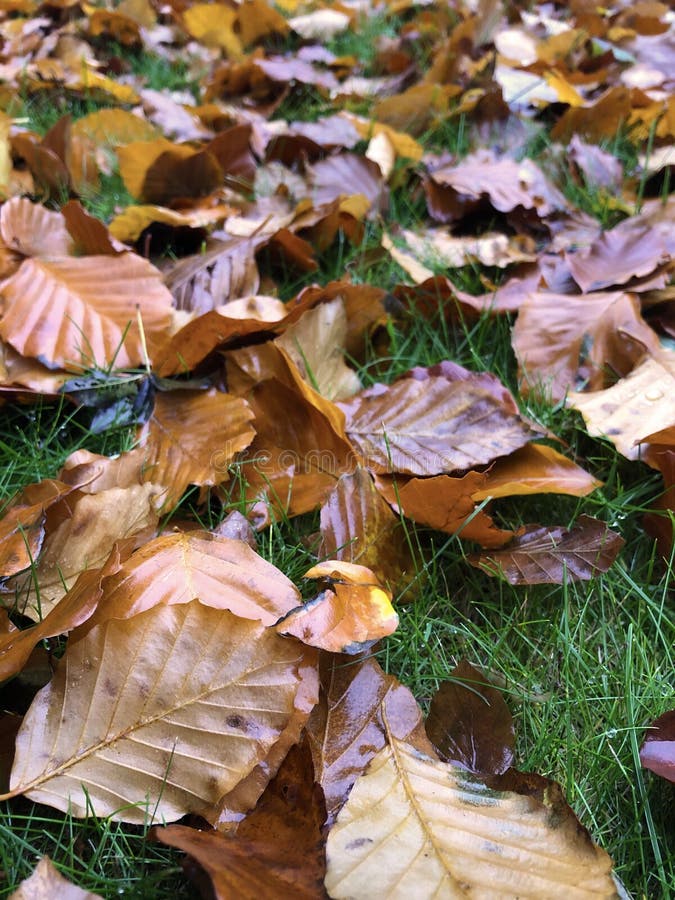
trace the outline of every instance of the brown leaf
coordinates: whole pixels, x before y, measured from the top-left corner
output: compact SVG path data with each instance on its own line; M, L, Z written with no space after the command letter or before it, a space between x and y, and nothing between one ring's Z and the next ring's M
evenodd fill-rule
M561 584L568 580L572 581L587 580L610 569L625 541L616 533L612 531L602 522L583 514L571 530L561 527L525 526L505 548L477 557L469 557L469 563L491 575L499 575L512 584L531 584L546 583Z
M120 368L136 366L145 362L138 320L142 320L145 341L151 355L170 323L171 295L161 283L160 274L150 263L132 254L115 256L45 259L27 258L16 273L0 285L3 304L0 335L24 356L35 357L49 367L78 369L96 366L105 369L113 364Z
M481 203L487 203L498 212L509 213L520 207L525 211L531 210L541 219L568 207L563 196L545 177L539 168L527 158L519 163L508 157L499 158L490 150L481 150L465 158L461 163L434 170L428 180L434 190L427 190L427 201L431 215L436 219L446 223L458 220L480 208Z
M80 817L92 812L124 821L174 820L190 812L201 814L245 777L274 744L288 723L298 685L297 671L304 659L297 643L283 639L260 623L194 601L176 605L159 605L128 619L111 619L87 631L82 640L71 641L51 683L37 694L19 732L10 789Z
M670 781L675 782L675 709L665 713L649 725L642 745L640 749L640 760L642 765L656 774Z
M11 895L10 900L49 900L57 897L61 900L102 900L100 895L87 891L73 884L62 876L53 864L48 856L43 856L34 870L32 875L22 881L18 888Z
M177 503L190 484L213 486L229 480L228 467L240 452L249 446L255 434L251 421L253 414L245 400L212 389L208 391L178 391L158 394L153 415L140 432L139 442L145 451L144 478L167 489L162 498L163 505L169 509Z
M579 296L540 292L530 293L521 306L513 332L513 347L517 357L524 388L543 393L556 401L564 398L570 388L597 390L607 387L610 376L626 376L646 354L658 352L660 344L657 335L643 320L638 302L634 295L621 292L584 294Z
M402 514L420 524L450 534L457 534L464 539L476 541L483 547L500 547L509 541L514 532L499 529L488 514L482 509L478 510L475 495L485 486L487 479L486 474L472 471L461 477L455 477L443 475L429 478L409 478L378 476L376 482L377 488L391 505Z
M427 734L442 759L460 766L474 773L498 774L507 770L514 763L515 735L512 717L501 693L485 677L481 672L470 665L466 660L462 660L450 674L448 680L442 682L432 697L426 723Z
M497 460L485 474L485 481L472 496L474 500L480 501L489 497L493 498L544 493L557 493L575 496L586 496L602 484L589 473L553 448L540 444L530 443L508 456Z
M611 230L604 232L589 248L565 253L565 258L573 277L583 292L597 291L615 285L622 285L634 278L649 275L670 259L664 240L641 220L628 218Z
M0 576L9 576L28 568L38 558L44 538L45 510L75 488L57 481L46 479L38 484L27 486L12 502L0 521Z
M317 780L324 790L328 815L327 824L332 824L356 780L365 770L373 757L387 742L387 728L401 739L408 740L421 751L433 756L434 752L423 729L421 712L412 694L393 677L385 674L373 657L356 661L349 658L324 655L321 665L322 696L319 703L312 713L307 726Z
M64 219L68 232L72 239L78 254L87 255L117 255L128 250L126 246L113 238L104 224L86 211L78 201L71 200L62 207L61 213Z
M414 570L414 562L406 535L400 520L383 500L366 470L358 466L353 474L342 475L321 508L320 524L322 541L318 552L319 556L357 563L372 569L378 579L392 590L400 587L409 580Z
M153 829L152 836L163 843L189 852L209 876L215 900L227 900L235 896L244 900L287 900L291 896L300 900L318 900L326 895L323 886L325 871L325 850L321 830L325 816L325 805L320 787L314 784L312 756L304 742L291 750L253 812L243 821L233 837L216 832L206 832L178 825Z
M389 386L379 384L367 389L348 401L338 404L347 417L346 432L367 466L379 472L396 472L415 475L433 475L460 470L487 463L522 446L534 436L534 432L512 412L507 410L483 386L468 381L450 383L440 375L421 381L411 378L403 378Z

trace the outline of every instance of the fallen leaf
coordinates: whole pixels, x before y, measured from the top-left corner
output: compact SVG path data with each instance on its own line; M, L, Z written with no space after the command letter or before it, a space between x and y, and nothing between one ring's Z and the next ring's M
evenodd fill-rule
M561 527L525 526L508 545L499 550L469 558L470 563L492 575L499 575L512 584L533 584L546 583L561 584L568 580L572 581L587 580L610 569L625 541L616 533L612 531L603 523L589 516L581 515L571 530Z
M37 694L19 732L10 789L77 816L96 815L142 824L155 820L175 820L189 812L202 813L250 772L283 731L292 710L302 656L299 645L283 639L260 623L194 601L178 605L159 605L130 619L111 619L89 630L83 639L70 643L51 683ZM77 723L63 729L62 721Z
M475 773L499 774L507 770L514 762L515 736L512 716L501 693L491 684L481 672L470 665L466 660L462 660L440 685L432 697L426 722L426 731L440 758Z
M139 433L139 443L145 450L144 478L167 489L162 498L163 507L170 509L179 501L185 490L191 484L213 486L228 480L230 465L239 453L249 446L256 432L251 425L253 414L245 400L212 389L208 391L179 391L158 394L153 415Z
M497 460L485 474L485 481L472 495L474 500L479 501L490 498L546 493L557 493L575 496L586 496L602 484L588 472L555 449L541 444L530 443L508 456Z
M391 604L391 595L380 587L374 574L363 566L363 570L357 583L335 581L315 597L290 612L276 624L275 629L280 635L292 635L307 645L332 652L353 655L366 651L379 640L393 633L399 625L399 619ZM313 567L304 577L316 577L317 567ZM326 568L332 565L329 560L321 565ZM369 578L369 583L364 582L363 578Z
M48 856L43 856L35 868L32 875L22 881L18 888L10 896L10 900L46 900L57 897L61 900L102 900L100 895L87 891L75 885L63 877L53 864Z
M325 805L320 788L314 784L311 754L304 743L292 749L255 809L239 826L235 836L199 830L178 825L153 829L152 836L163 843L189 853L208 874L215 900L223 900L236 896L242 900L258 900L262 896L271 900L286 900L290 896L303 900L313 900L326 896L323 887L325 864L324 841L321 830L325 816Z
M393 736L370 763L367 773L359 778L328 837L326 888L332 898L404 898L413 895L459 897L469 891L477 896L488 896L496 891L506 896L561 898L616 897L609 855L595 845L574 819L551 816L551 805L515 793L494 791L456 767L426 757Z
M504 409L484 387L467 382L450 383L443 377L433 376L424 381L408 378L401 379L388 386L378 384L339 404L346 416L346 433L367 466L379 472L394 472L416 475L433 475L451 472L490 462L500 456L506 455L527 443L535 433L513 413Z
M524 388L540 392L556 401L564 398L570 389L598 390L608 386L608 378L627 375L647 353L657 353L660 347L658 337L641 316L639 303L634 295L622 292L607 293L601 292L573 296L539 291L528 295L520 307L512 339Z
M320 516L321 544L318 552L320 556L359 564L372 569L379 581L393 590L409 582L410 577L415 568L407 538L401 522L378 492L372 479L365 469L358 467L353 474L342 475L322 506Z
M641 765L665 779L675 782L675 711L671 711L665 713L649 725L640 752Z
M78 639L94 626L111 618L129 618L160 605L182 605L198 598L202 604L218 609L231 611L236 617L260 621L268 627L300 603L299 591L277 568L264 560L243 541L218 537L208 532L195 531L166 535L154 539L135 552L106 583L105 595L99 599L94 614L74 636Z
M585 394L571 392L567 399L567 405L581 412L590 436L604 437L611 441L624 456L630 459L638 459L641 453L639 443L651 434L675 423L675 410L671 399L675 394L675 352L661 349L656 357L648 357L631 373L606 390Z
M393 677L385 674L373 657L354 661L351 657L325 656L320 667L322 690L320 701L311 714L307 727L317 780L324 790L328 815L327 824L331 826L356 780L365 770L372 758L387 742L387 729L433 757L434 751L424 731L421 712L411 692Z
M161 282L161 275L150 263L130 253L118 256L95 256L51 259L27 258L16 273L0 285L3 313L0 323L0 336L25 356L34 357L49 367L76 370L83 368L133 367L146 362L138 322L142 320L145 343L151 355L169 325L171 296Z
M61 213L47 210L44 206L32 202L26 197L15 197L2 204L0 211L0 236L7 247L23 256L47 258L73 256L74 246L73 241L66 228L66 224Z
M331 400L343 400L361 390L361 383L354 370L347 366L344 359L344 348L347 332L347 321L345 305L341 298L336 298L304 312L300 319L286 328L283 335L275 340L277 345L283 348L305 380L321 395Z

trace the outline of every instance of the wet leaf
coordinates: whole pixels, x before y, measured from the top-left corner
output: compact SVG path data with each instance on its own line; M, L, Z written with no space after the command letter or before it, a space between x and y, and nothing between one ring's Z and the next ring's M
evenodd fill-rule
M442 759L475 773L499 774L507 770L514 763L515 735L512 716L502 695L481 672L470 665L465 659L450 674L449 679L442 682L432 697L426 723L427 734Z
M410 378L402 379L389 386L379 385L369 388L348 401L339 404L347 416L346 428L347 434L367 466L379 472L396 472L414 475L433 475L451 472L490 462L522 446L535 435L530 428L479 384L469 382L449 384L445 378L436 376L423 381Z
M316 776L324 791L328 815L328 824L332 824L356 780L365 770L373 756L386 744L388 728L402 740L408 740L419 749L433 756L434 752L424 732L421 712L412 694L393 677L385 674L373 657L357 660L346 657L324 655L321 665L322 694L319 703L312 713L307 726Z
M560 819L551 814L551 801L546 805L526 796L492 790L457 767L428 758L393 736L371 762L366 774L358 779L328 838L326 887L332 898L404 898L420 892L427 896L460 896L469 890L485 897L496 890L505 895L559 898L580 897L613 898L617 893L610 873L611 860L570 817ZM494 851L485 855L483 848L489 846Z
M279 634L294 636L307 645L332 652L354 655L368 650L374 643L395 631L398 626L399 619L391 604L391 594L382 589L373 573L365 567L359 566L358 580L353 584L350 579L335 582L312 599L287 614L275 627ZM318 577L321 569L330 570L333 576L341 574L340 567L348 564L337 562L335 571L331 561L327 561L305 573L305 577Z
M262 896L271 900L285 900L291 895L302 900L313 900L324 897L325 855L321 830L325 816L325 805L320 787L314 785L312 757L304 742L292 749L255 809L240 825L235 836L174 825L152 831L153 836L164 843L188 852L208 874L216 900L225 900L236 895L243 900L257 900Z
M485 474L485 481L472 495L474 500L480 501L489 497L493 498L541 493L558 493L576 496L586 496L602 484L591 474L556 450L546 445L531 443L506 457L497 460Z
M379 580L393 590L407 582L414 569L414 563L404 529L400 521L380 496L369 474L359 466L353 474L342 475L321 508L320 525L322 542L319 551L320 556L359 564L372 569Z
M470 558L471 564L493 575L500 575L512 584L563 583L567 581L589 580L593 577L608 570L615 560L624 543L623 539L601 522L583 514L571 530L561 527L526 526L502 549Z

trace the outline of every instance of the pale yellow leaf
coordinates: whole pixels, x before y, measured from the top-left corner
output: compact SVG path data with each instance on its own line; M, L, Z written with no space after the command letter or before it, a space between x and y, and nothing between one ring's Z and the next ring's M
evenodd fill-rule
M396 152L392 142L385 132L380 132L372 136L365 154L366 157L377 163L385 180L389 178L393 170L396 158Z
M526 900L586 900L616 897L609 856L568 819L557 820L553 810L535 798L504 791L494 791L458 767L427 758L408 745L393 738L372 760L366 773L357 780L328 837L326 889L333 900L408 900L412 898L474 898L478 900Z
M347 333L347 319L343 299L338 297L333 300L306 311L298 321L286 329L283 335L276 340L277 344L285 350L305 380L321 394L331 400L348 398L361 389L361 384L355 372L347 366L344 360L344 349Z
M418 259L411 254L397 248L387 233L383 232L381 240L382 247L387 250L396 263L407 273L415 284L419 284L434 276L433 271L424 266Z
M303 15L296 16L288 20L288 23L294 31L306 40L328 41L349 27L350 20L348 14L332 9L322 8Z
M31 876L23 880L18 888L10 895L9 900L102 900L100 895L89 892L71 883L60 874L49 858L45 856L40 860Z
M675 423L675 352L663 350L657 358L649 357L631 373L606 390L589 393L569 392L566 404L581 412L590 435L608 438L622 454L630 459L637 459L640 455L639 442L649 435Z

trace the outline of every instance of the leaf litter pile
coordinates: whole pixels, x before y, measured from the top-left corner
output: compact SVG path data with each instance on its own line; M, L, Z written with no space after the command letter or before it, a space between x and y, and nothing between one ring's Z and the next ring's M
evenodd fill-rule
M150 837L187 853L186 865L216 897L612 897L623 891L608 856L576 819L556 782L517 770L512 714L488 674L462 660L421 709L410 691L380 667L376 654L410 604L423 604L430 535L450 535L466 564L517 587L593 580L612 567L624 543L619 529L583 512L567 523L510 524L498 501L538 494L592 495L602 485L537 413L548 404L581 412L587 431L664 478L644 525L664 559L672 558L675 499L675 324L673 203L668 201L675 160L675 17L662 2L521 5L507 0L370 4L250 0L216 3L128 0L104 6L73 0L0 0L2 45L0 64L0 366L5 404L35 404L59 397L86 414L92 435L123 426L134 433L130 448L112 457L76 449L52 478L29 484L7 501L0 524L0 678L9 690L34 670L39 648L59 648L24 709L1 718L3 799L24 797L72 814L154 826ZM438 350L429 364L390 372L393 335L423 322L442 336L508 322L518 372L515 395L477 360L471 371ZM300 515L306 523L304 591L257 552L257 536ZM675 781L675 713L666 711L643 735L642 764ZM63 896L73 888L45 856L14 897ZM153 88L137 64L145 56L181 76L172 87ZM30 110L52 116L42 133L30 130ZM99 205L114 184L121 198L113 211ZM632 157L622 162L606 148L621 141ZM198 513L222 511L210 530ZM352 260L327 274L326 259Z

